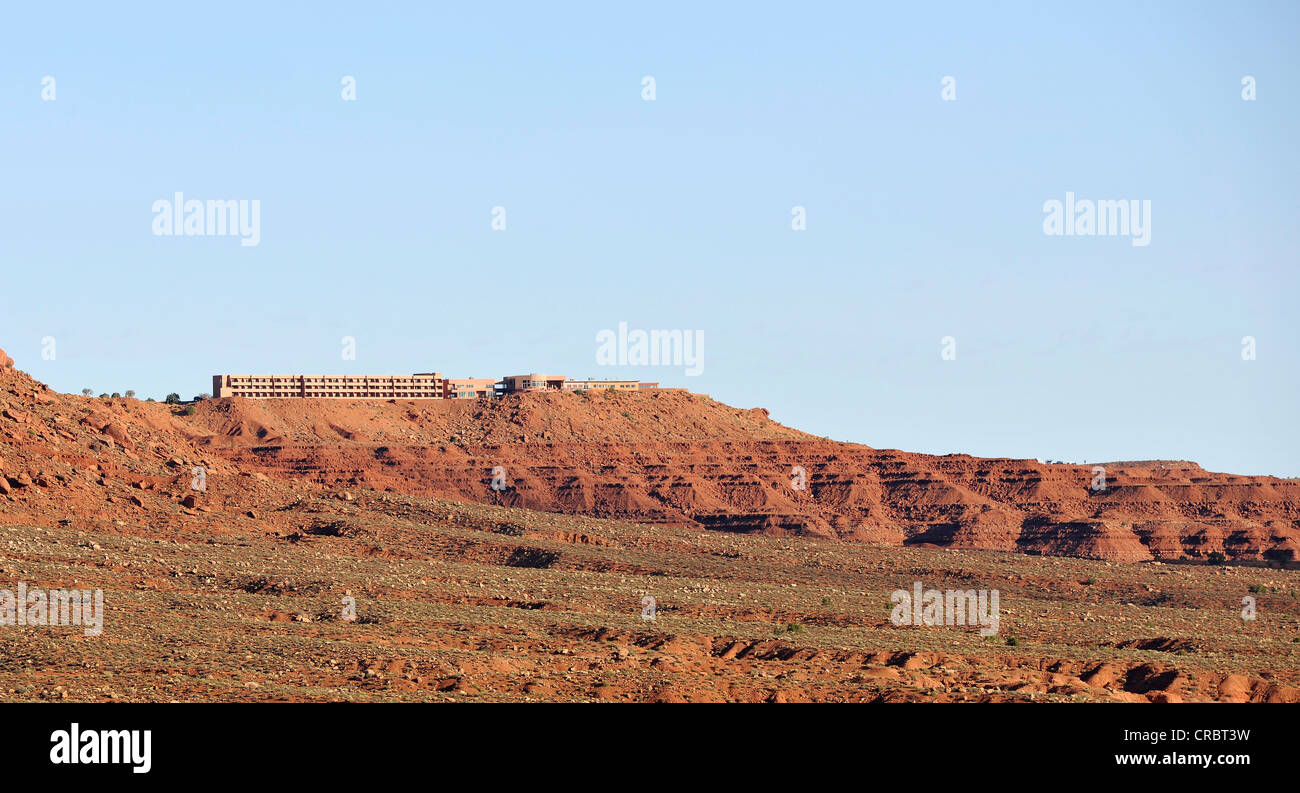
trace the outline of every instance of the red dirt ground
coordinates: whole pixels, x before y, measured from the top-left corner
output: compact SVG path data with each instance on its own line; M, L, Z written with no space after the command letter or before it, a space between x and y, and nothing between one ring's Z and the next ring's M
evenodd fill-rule
M492 402L371 402L207 400L188 416L168 405L58 394L13 368L0 365L0 585L103 588L108 612L103 637L86 637L74 628L0 627L0 699L144 700L415 699L696 701L1300 700L1300 576L1293 570L1167 562L1219 552L1246 563L1297 546L1296 481L1206 473L1193 463L1108 464L1106 491L1091 491L1092 467L902 453L822 440L698 395L670 392L588 396L538 393ZM1002 632L993 638L962 628L901 628L889 622L889 592L915 582L1002 591ZM361 621L339 620L343 596L355 596ZM1243 597L1258 601L1258 620L1241 620ZM646 595L659 602L655 622L640 617ZM795 465L806 468L808 489L789 486ZM507 489L492 489L494 466L506 468ZM196 466L204 467L206 490L193 490Z

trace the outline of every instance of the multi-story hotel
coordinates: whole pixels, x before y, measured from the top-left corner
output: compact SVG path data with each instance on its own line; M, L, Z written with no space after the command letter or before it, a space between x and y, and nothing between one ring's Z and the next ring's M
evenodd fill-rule
M444 379L439 372L400 376L342 375L213 375L213 397L237 396L255 398L402 398L445 398Z
M453 399L482 398L533 391L581 391L601 389L620 391L634 391L658 388L658 384L633 380L569 380L563 375L532 374L507 376L498 381L487 378L444 378L439 372L403 376L383 375L214 375L212 396L217 397L285 398L416 399Z

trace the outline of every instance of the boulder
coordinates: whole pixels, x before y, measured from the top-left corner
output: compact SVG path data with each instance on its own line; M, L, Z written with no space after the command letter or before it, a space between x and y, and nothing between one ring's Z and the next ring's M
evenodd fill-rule
M115 422L111 422L102 427L101 433L111 438L124 447L129 447L131 444L131 440L126 430L122 425Z

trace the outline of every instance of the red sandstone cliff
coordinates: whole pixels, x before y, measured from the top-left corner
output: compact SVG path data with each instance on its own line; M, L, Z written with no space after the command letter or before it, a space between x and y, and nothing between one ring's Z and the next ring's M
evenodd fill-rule
M191 416L177 415L168 405L57 394L13 368L0 367L0 509L16 513L37 508L110 520L115 512L144 505L132 491L160 489L183 499L192 466L200 464L213 476L240 476L253 489L258 477L305 478L332 486L367 488L641 521L693 524L713 530L807 535L849 541L975 548L1120 560L1205 558L1215 550L1235 559L1260 559L1267 552L1300 555L1300 481L1208 473L1193 463L1110 463L1105 490L1094 492L1092 466L1046 465L1033 460L985 459L959 455L937 457L823 440L772 422L763 409L739 410L698 395L670 391L620 394L526 394L490 401L208 400ZM791 487L797 465L806 472L806 489ZM495 467L504 467L505 489L492 488Z

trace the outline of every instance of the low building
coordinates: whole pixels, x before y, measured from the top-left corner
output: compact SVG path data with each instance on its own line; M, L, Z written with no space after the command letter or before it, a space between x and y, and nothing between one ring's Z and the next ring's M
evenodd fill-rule
M481 398L491 397L495 395L497 380L490 378L471 378L448 378L443 380L445 398L452 399Z
M573 380L562 383L562 389L568 391L603 390L632 391L639 390L641 384L635 380Z
M498 392L505 394L547 390L564 390L567 377L560 375L546 375L535 373L531 374L506 376L500 381Z

